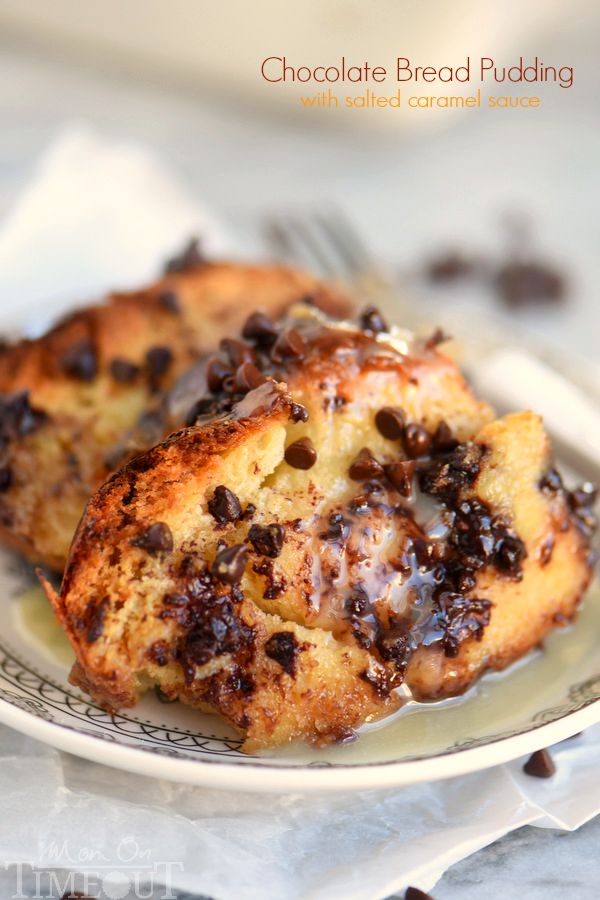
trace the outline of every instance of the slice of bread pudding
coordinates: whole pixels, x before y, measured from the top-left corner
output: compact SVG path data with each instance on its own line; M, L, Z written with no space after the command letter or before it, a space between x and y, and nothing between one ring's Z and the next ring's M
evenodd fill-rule
M409 692L420 700L462 693L485 669L500 669L538 644L549 630L570 620L590 579L591 490L567 493L553 467L549 442L538 416L525 411L495 421L491 409L475 397L452 361L437 350L436 340L416 341L398 332L390 334L374 309L362 316L361 328L333 322L305 308L278 325L261 315L250 316L244 328L245 340L225 342L222 352L204 363L171 396L175 419L187 405L188 426L117 471L91 499L74 540L59 596L46 582L46 590L78 654L71 678L108 708L131 706L150 685L199 709L219 712L245 736L245 750L254 751L300 738L319 743L349 739L360 724L395 710Z
M39 339L5 347L0 353L0 539L33 560L62 571L71 540L88 497L120 463L165 436L160 413L160 396L204 352L218 346L219 340L240 328L249 308L259 307L275 316L305 296L334 314L348 313L348 301L310 276L282 267L201 263L188 253L157 284L135 293L112 295L103 304L77 312Z

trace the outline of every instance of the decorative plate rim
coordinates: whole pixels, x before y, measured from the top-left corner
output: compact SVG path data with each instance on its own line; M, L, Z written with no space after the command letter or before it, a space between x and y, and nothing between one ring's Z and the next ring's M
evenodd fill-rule
M402 759L365 762L273 762L266 758L249 759L238 750L240 739L214 738L223 743L238 744L228 749L238 761L222 758L225 754L204 749L201 759L168 755L167 743L144 744L144 737L136 735L138 746L114 741L65 723L50 721L13 703L0 687L0 721L21 732L57 748L99 763L143 775L212 788L270 792L314 792L392 788L425 781L433 781L477 771L509 761L567 738L600 721L600 672L568 687L564 702L535 713L530 721L511 732L477 738L466 737L440 752ZM8 659L20 666L23 672L78 702L109 716L89 699L79 697L37 670L4 642L0 646L2 668ZM16 698L22 701L25 690L34 702L39 697L34 688L10 683L3 671L1 680L22 692ZM119 718L140 726L144 724L139 718L119 715L110 717L115 725ZM165 726L165 730L181 730Z

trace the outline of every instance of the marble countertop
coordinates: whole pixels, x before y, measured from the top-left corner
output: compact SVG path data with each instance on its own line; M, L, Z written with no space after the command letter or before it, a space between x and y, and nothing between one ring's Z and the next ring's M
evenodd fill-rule
M65 124L84 121L111 135L130 137L148 144L179 170L183 179L230 225L250 253L262 250L257 226L262 216L284 204L311 203L328 198L343 203L386 260L401 269L439 244L470 242L479 247L498 245L498 217L507 210L523 209L532 215L543 251L565 262L574 274L571 303L553 313L527 312L512 323L593 357L597 354L599 316L596 291L600 269L597 225L589 189L600 155L600 126L591 127L583 105L569 108L569 122L558 129L550 114L498 126L497 121L485 116L431 136L416 136L401 142L398 136L374 140L369 135L312 129L297 120L275 122L252 111L224 105L218 108L190 90L167 84L143 85L115 72L108 73L5 41L0 58L0 213L8 209L42 150ZM600 879L600 819L570 834L531 827L520 829L450 869L432 893L440 900L469 900L485 896L491 900L517 895L530 900L562 900L568 893L580 900L597 898Z

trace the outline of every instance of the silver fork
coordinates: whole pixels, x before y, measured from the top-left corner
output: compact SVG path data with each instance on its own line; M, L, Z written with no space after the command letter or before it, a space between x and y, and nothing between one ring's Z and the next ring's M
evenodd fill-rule
M299 264L327 279L341 282L352 291L360 305L372 304L378 306L382 311L411 328L417 328L423 321L416 317L390 270L374 256L348 216L337 207L329 206L323 208L304 211L298 210L273 214L266 223L265 234L272 251L279 260Z

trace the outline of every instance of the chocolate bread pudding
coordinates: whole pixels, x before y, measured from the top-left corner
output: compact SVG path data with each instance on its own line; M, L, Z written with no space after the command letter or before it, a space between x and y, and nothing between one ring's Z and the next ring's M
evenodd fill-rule
M194 368L172 391L165 406L175 432L116 472L91 498L73 541L60 593L43 583L78 655L71 679L109 709L133 706L146 689L156 685L165 696L221 715L245 737L244 749L251 753L299 738L320 744L351 739L363 723L390 714L410 696L424 701L463 693L485 670L501 669L536 646L550 630L571 620L591 576L592 490L567 491L554 467L549 441L536 414L522 411L496 420L490 406L475 397L454 363L437 346L439 335L426 342L388 327L376 310L367 310L356 325L334 321L304 305L277 322L260 312L248 317L241 335L221 342L221 350Z

